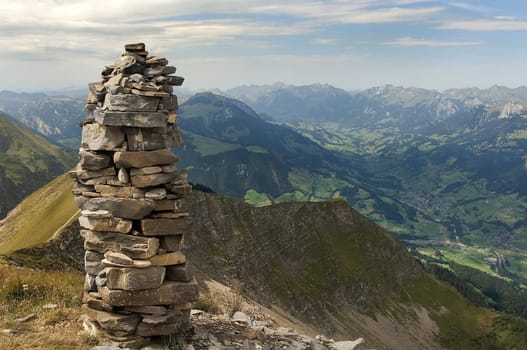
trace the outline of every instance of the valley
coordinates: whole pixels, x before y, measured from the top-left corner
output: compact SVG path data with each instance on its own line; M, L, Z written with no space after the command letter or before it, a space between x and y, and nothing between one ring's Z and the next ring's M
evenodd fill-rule
M241 199L257 207L288 202L313 202L344 199L355 209L404 241L411 252L424 262L456 270L457 265L473 270L458 270L466 276L482 273L496 279L489 282L479 277L461 288L479 291L488 283L498 283L499 294L489 291L482 299L501 310L506 306L497 301L510 285L521 291L527 284L527 230L526 226L527 202L525 187L527 170L525 158L527 119L521 106L527 100L525 90L497 87L487 90L452 90L441 93L430 90L384 86L357 93L351 93L325 85L294 87L278 86L238 88L235 99L210 93L196 94L181 104L178 116L186 146L175 151L183 158L179 165L189 171L191 181L221 194ZM65 125L77 126L78 120L66 119ZM61 133L47 136L62 143ZM68 99L59 99L62 103L69 104ZM255 110L240 101L248 102ZM70 106L56 110L70 110ZM224 95L235 95L232 90Z

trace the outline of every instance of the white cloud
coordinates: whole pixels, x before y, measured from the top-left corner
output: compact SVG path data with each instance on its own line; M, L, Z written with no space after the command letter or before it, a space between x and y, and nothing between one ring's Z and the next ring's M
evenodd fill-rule
M397 47L413 47L417 46L430 47L447 47L470 46L475 46L484 44L480 41L461 41L441 40L437 40L425 39L409 37L404 37L389 41L384 44Z
M476 20L454 21L449 21L442 24L437 29L459 30L474 31L522 31L527 30L527 21L509 20L505 20L502 18L500 19L482 19Z
M319 45L330 45L335 44L338 40L334 38L315 38L310 41L312 44Z

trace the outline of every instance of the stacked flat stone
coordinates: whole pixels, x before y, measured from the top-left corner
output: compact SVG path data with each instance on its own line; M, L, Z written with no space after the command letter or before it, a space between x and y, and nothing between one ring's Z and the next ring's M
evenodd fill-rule
M177 157L169 148L183 144L176 122L177 97L172 94L172 87L182 84L184 78L172 75L176 70L166 59L154 56L149 57L143 43L125 45L125 53L112 65L104 68L101 82L90 83L86 108L90 114L82 123L82 145L79 152L80 161L72 175L77 180L73 191L76 202L82 210L79 220L85 249L85 283L84 306L86 327L101 330L112 339L128 347L141 346L149 342L150 337L167 335L185 331L189 324L191 303L198 299L197 283L188 271L185 257L180 250L184 233L188 231L191 221L182 199L191 189L185 172L176 168Z

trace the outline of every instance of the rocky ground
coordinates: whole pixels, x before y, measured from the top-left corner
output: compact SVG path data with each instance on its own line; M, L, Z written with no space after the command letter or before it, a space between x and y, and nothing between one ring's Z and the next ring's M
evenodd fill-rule
M211 314L194 308L191 315L193 329L185 336L179 339L167 338L160 340L158 344L152 344L141 349L144 350L178 349L185 350L272 350L276 349L293 350L360 350L365 349L362 338L346 341L335 341L320 335L313 337L302 335L290 328L272 326L270 322L265 321L253 320L243 312L235 312L233 316ZM104 343L93 348L93 350L122 350L116 344Z

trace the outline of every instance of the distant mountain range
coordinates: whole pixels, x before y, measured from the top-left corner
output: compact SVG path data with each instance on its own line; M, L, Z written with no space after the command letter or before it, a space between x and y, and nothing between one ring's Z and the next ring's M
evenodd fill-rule
M416 247L422 253L433 254L435 248L452 260L468 265L477 260L476 267L491 274L501 273L518 280L527 280L522 263L526 257L527 241L527 88L454 89L441 92L423 89L382 86L352 93L328 85L292 86L276 84L271 86L244 86L224 92L240 100L208 93L197 94L181 105L178 113L186 144L184 149L177 150L183 160L180 165L189 168L191 182L203 184L220 193L240 198L257 205L290 201L323 200L339 197L346 199L353 207ZM11 110L32 112L15 116L38 130L59 130L48 135L54 141L72 145L77 144L80 131L77 124L83 113L81 100L53 98L32 94L12 94L1 103ZM497 254L504 254L509 264L499 271L493 263ZM28 115L37 115L43 121L40 126L31 123ZM76 129L78 138L71 138Z

